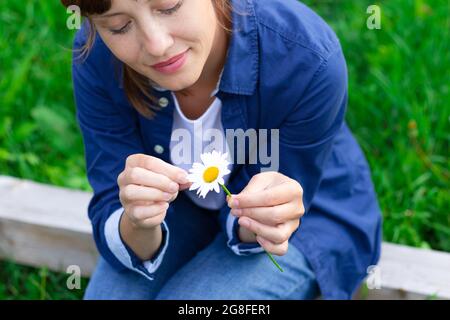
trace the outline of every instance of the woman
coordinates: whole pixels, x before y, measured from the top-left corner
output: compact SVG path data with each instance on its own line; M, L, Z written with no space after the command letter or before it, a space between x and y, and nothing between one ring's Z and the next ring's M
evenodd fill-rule
M347 99L347 73L345 61L338 39L326 23L304 5L294 0L61 0L65 6L78 5L89 21L76 35L73 75L78 120L84 139L88 177L95 194L88 208L95 239L101 258L86 290L85 299L313 299L321 296L326 299L349 299L366 275L367 267L377 263L380 251L381 217L366 160L344 121ZM196 197L187 178L187 171L194 161L176 161L176 132L181 129L191 134L190 144L201 143L192 153L195 160L206 149L201 130L214 129L221 133L215 140L225 142L223 151L231 154L232 168L224 183L234 195L225 199L224 193L211 192L203 199ZM271 130L270 138L260 135L258 143L243 149L227 141L229 132L248 132L253 129L259 134L263 128ZM263 161L250 162L252 147L261 148L261 143L275 152L275 166L267 167ZM284 272L280 272L264 254L264 250L275 255Z

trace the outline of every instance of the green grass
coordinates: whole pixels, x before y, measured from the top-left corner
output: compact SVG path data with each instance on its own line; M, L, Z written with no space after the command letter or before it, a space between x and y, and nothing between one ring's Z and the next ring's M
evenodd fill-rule
M74 300L81 299L89 279L81 278L81 289L68 289L66 283L68 275L60 273L50 272L45 268L37 269L16 264L12 262L4 261L0 261L0 300L23 299L44 300Z
M384 241L440 250L450 252L449 177L448 151L449 147L450 84L450 2L443 0L428 0L380 1L376 3L382 8L382 30L370 30L366 29L366 8L374 2L365 0L309 0L305 2L318 12L333 26L341 40L348 63L350 88L348 122L365 152L372 168L372 174L384 217ZM85 175L82 140L75 121L70 72L70 53L63 48L70 48L73 33L65 28L66 12L57 1L0 1L0 174L14 176L77 189L90 190ZM66 275L20 266L10 262L0 262L0 299L79 299L84 290L72 291L65 288Z
M372 1L347 1L327 1L328 6L313 5L334 28L340 37L349 67L349 85L350 91L348 121L368 157L372 170L372 174L384 216L384 240L414 246L450 251L449 168L448 155L449 145L450 93L450 2L441 0L381 1L377 3L382 11L382 30L370 30L365 28L367 16L364 11ZM319 1L306 1L313 4Z
M9 1L3 1L0 5L0 90L1 109L0 114L0 173L73 188L90 190L85 176L82 140L75 121L70 69L70 51L72 34L65 27L66 12L58 1Z

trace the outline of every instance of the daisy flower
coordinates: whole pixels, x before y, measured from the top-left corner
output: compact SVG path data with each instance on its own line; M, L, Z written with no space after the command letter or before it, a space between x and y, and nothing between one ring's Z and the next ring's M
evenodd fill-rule
M222 154L214 150L210 153L204 153L200 155L201 163L195 162L189 171L190 173L187 177L189 181L193 183L189 189L190 190L197 190L197 196L205 198L208 193L213 190L219 194L221 185L224 188L224 181L223 177L230 173L228 167L230 163L227 159L228 154L226 153Z

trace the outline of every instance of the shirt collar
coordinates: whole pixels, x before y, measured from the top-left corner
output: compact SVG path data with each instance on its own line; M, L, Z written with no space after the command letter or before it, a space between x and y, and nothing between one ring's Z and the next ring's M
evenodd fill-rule
M259 71L259 52L257 26L256 18L253 4L253 0L231 0L233 9L232 14L233 23L232 32L230 43L228 50L227 57L220 84L220 90L230 93L236 94L249 95L253 94L256 87Z
M216 95L219 90L230 93L235 94L249 95L253 94L256 87L259 71L259 52L257 26L253 3L253 0L232 0L232 18L233 24L231 37L225 64L221 72L216 88L211 94L211 96ZM152 87L157 91L163 92L169 90L151 82ZM124 85L121 78L120 88Z

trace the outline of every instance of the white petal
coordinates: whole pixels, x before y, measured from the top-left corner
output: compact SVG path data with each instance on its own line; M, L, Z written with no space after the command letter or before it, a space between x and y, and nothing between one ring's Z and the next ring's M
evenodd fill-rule
M206 186L206 189L204 185L203 188L201 191L200 197L201 195L204 199L205 198L209 191L209 190Z
M210 159L210 154L208 153L204 153L200 155L200 157L202 161L202 162L206 167L206 163L211 162L209 161Z
M187 178L189 181L190 182L194 182L198 180L198 179L197 175L188 174L187 177Z
M194 182L196 183L193 183L189 189L190 190L194 190L200 188L202 184L198 182Z
M204 169L205 167L203 164L199 163L194 163L193 166L194 169Z
M205 170L205 166L201 164L197 163L194 163L193 167L189 169L189 172L193 173L197 172L201 172Z
M198 172L190 174L189 175L188 179L192 182L197 182L195 181L199 182L203 181L203 172Z

